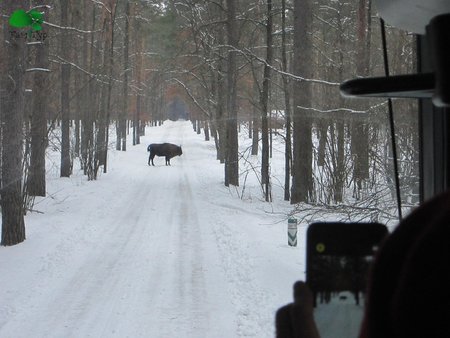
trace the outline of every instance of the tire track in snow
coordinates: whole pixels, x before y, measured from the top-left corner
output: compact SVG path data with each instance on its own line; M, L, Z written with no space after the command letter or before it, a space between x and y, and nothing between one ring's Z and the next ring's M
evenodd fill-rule
M162 226L168 229L165 240L167 253L166 268L161 271L159 290L153 294L155 306L153 310L154 317L152 321L153 331L151 336L164 338L173 335L173 332L181 332L183 337L192 337L203 336L202 332L208 332L211 328L209 311L205 311L209 302L206 289L202 234L192 189L192 173L194 172L183 154L174 161L171 166L157 166L151 168L158 177L163 172L167 177L164 184L158 183L153 192L156 198L161 194L166 199L157 202L162 206L163 212L155 215L157 226ZM182 143L186 128L168 128L163 135L163 140L177 141ZM157 287L152 282L152 288Z
M178 191L180 195L181 204L177 221L180 225L178 235L178 245L180 249L180 256L178 262L178 271L184 282L180 283L178 292L181 303L180 305L184 310L187 316L186 320L191 323L192 335L196 332L202 332L208 329L210 323L208 313L204 311L205 307L203 304L206 289L204 272L202 234L199 225L199 220L197 214L197 209L194 204L190 181L185 172L178 184Z
M218 245L223 267L229 286L228 288L231 295L231 300L237 310L237 333L239 337L272 337L273 318L268 318L266 311L261 314L260 309L267 310L267 297L261 290L253 274L254 268L252 259L248 253L249 248L244 244L245 240L222 221L217 221L214 227L214 233L216 241Z
M89 214L83 211L83 218L68 221L67 224L54 224L55 231L60 231L61 226L74 226L70 236L66 237L40 259L44 262L33 278L32 289L24 290L14 302L11 309L18 307L20 311L17 316L9 316L4 325L7 328L16 326L15 337L29 337L31 332L46 332L45 337L55 337L70 336L70 332L77 330L82 326L84 320L88 320L86 313L95 311L100 307L92 301L99 298L109 281L114 280L114 275L108 271L116 266L120 254L118 250L124 246L134 233L133 228L124 226L132 216L130 215L131 209L126 214L120 211L127 210L120 205L110 206L107 200L99 198L95 204L90 206ZM111 226L107 228L100 227L96 224L99 217L110 219ZM117 233L122 235L120 243L115 243L109 238ZM35 300L30 307L29 300L39 298L42 304L40 308L34 307ZM127 194L123 198L126 205L134 197ZM102 248L108 248L106 257L101 256ZM116 214L108 215L111 210L115 210L120 216ZM90 304L94 304L93 311L86 307ZM47 285L57 285L57 288L51 289ZM138 198L145 196L144 190ZM140 181L137 187L144 187ZM117 193L122 191L119 186ZM11 313L16 314L14 309ZM52 314L44 317L48 313Z
M186 146L186 153L176 159L171 167L163 166L149 167L141 155L147 147L129 151L139 152L138 159L120 155L130 161L129 166L141 166L134 177L128 177L126 173L119 173L117 182L111 181L117 194L123 195L116 205L110 205L99 193L95 205L87 206L91 213L68 223L81 232L65 238L57 249L58 257L45 266L36 279L41 285L31 290L27 290L19 303L19 316L11 315L13 308L4 309L8 313L7 332L15 332L14 337L28 337L35 332L43 333L41 337L138 337L167 338L178 332L180 337L236 337L234 317L222 309L223 299L231 289L231 297L242 311L239 315L239 336L260 332L246 322L244 313L252 313L251 299L240 300L246 293L237 289L246 286L240 275L234 282L235 269L229 260L235 260L239 266L247 260L244 253L232 238L218 238L218 252L205 256L210 248L206 241L216 239L213 228L220 226L203 217L196 204L196 193L204 178L198 177L193 159L195 150L183 144L183 133L192 132L189 128L168 128L163 137ZM35 307L25 310L27 298L36 298L35 291L42 294L37 297L41 302L32 301ZM231 265L224 274L221 269L219 256ZM107 227L97 225L99 217ZM231 230L223 227L224 237ZM240 270L245 277L245 270L243 266ZM44 284L55 286L53 290ZM201 200L198 205L204 206Z
M72 276L67 281L64 288L54 291L49 297L48 307L53 309L51 318L44 319L47 329L42 330L46 337L77 336L82 336L88 333L91 336L103 336L111 334L117 324L117 318L122 317L127 308L126 300L127 294L136 293L141 286L142 281L131 280L128 276L134 276L135 274L126 272L136 268L135 262L143 262L141 257L136 257L140 251L137 246L142 245L146 224L140 221L141 214L136 212L148 198L148 190L141 183L138 195L130 196L132 200L123 213L117 211L111 215L111 227L102 234L102 241L98 242L90 251L81 265L74 267ZM121 289L121 293L117 293L117 289ZM120 299L115 296L121 294Z

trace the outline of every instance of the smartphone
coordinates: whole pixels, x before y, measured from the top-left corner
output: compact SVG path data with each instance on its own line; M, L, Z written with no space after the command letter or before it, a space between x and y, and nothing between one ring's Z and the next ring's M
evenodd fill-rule
M314 223L309 226L307 232L306 265L306 281L314 296L315 311L314 315L319 332L322 338L357 338L363 315L364 297L369 270L375 254L381 242L388 235L387 226L377 223L351 223L327 222L325 223Z

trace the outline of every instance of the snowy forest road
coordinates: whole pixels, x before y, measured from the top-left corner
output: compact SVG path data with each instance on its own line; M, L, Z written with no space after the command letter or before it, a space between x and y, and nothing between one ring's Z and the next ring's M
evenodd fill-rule
M26 242L14 248L0 248L0 337L242 337L272 337L274 304L280 305L284 303L272 295L273 285L290 285L291 279L281 282L275 277L265 281L263 277L274 263L256 236L247 241L236 219L243 223L258 223L256 211L242 209L240 199L234 205L219 179L222 167L207 165L214 162L213 145L199 147L200 141L188 122L166 122L163 127L151 128L142 140L148 143L169 142L183 145L183 155L172 159L172 166L165 166L162 158L155 158L155 167L147 165L144 143L124 153L111 153L110 173L95 181L54 179L50 184L55 192L34 207L44 214L31 214L27 219L30 229ZM291 270L290 266L277 262L275 270L284 268ZM290 299L290 287L285 287L283 297ZM260 264L263 260L270 265Z

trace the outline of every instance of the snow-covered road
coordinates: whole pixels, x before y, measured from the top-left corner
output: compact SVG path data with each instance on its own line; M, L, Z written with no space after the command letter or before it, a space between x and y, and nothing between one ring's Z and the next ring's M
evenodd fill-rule
M240 200L232 190L223 187L223 166L216 161L213 141L206 142L191 129L190 121L166 122L163 126L148 128L139 146L129 147L127 152L109 151L109 173L101 175L98 181L88 182L79 172L69 179L58 178L56 169L49 162L48 197L36 200L35 209L40 212L26 215L27 240L18 246L0 249L0 337L272 337L274 313L278 307L290 301L292 283L304 276L303 251L301 246L295 248L287 246L286 227L282 215L267 213L275 206L262 202L256 194L253 200ZM171 159L172 166L165 166L163 158L155 158L155 167L147 166L146 146L153 142L169 142L183 145L183 156Z

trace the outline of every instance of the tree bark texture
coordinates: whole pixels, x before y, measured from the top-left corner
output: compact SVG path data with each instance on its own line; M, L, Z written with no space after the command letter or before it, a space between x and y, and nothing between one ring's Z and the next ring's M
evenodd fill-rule
M282 76L284 96L285 110L286 135L285 144L285 171L284 194L284 200L289 202L290 198L290 182L292 159L292 147L291 118L292 112L291 107L290 82L286 76ZM286 46L286 0L282 0L282 6L281 10L282 20L282 40L281 51L282 67L282 71L286 73L288 72L288 66Z
M27 178L27 193L32 196L46 196L46 181L45 156L48 143L47 126L47 114L49 109L48 100L48 87L50 75L49 62L49 51L48 40L44 40L34 45L36 54L35 63L34 67L49 70L47 71L36 71L33 76L33 95L31 115L31 142L30 146L31 150L29 172Z
M262 117L261 121L262 139L262 157L261 178L265 195L265 199L268 203L271 199L269 169L269 132L268 117L270 108L268 107L270 84L270 78L271 74L270 69L273 57L273 38L272 34L273 28L272 5L272 0L267 0L267 12L266 35L267 50L266 51L266 61L264 67L264 74L261 97L261 109Z
M70 65L67 63L69 58L69 35L66 30L63 30L60 37L60 54L62 59L61 70L61 160L60 177L69 177L72 173L72 161L70 151L70 71ZM68 16L69 8L69 0L60 0L61 18L60 25L63 27L67 27L69 22Z
M294 101L293 124L293 168L292 173L293 177L291 193L291 203L306 202L312 201L313 195L312 162L312 124L306 108L310 107L312 94L311 85L307 80L297 80L294 84ZM303 78L308 79L312 78L312 68L310 62L312 58L312 38L310 34L312 22L311 0L294 0L294 58L296 61L294 64L294 74Z
M126 123L128 108L128 86L130 62L129 61L129 32L130 8L130 4L128 0L126 0L125 17L124 40L123 63L123 74L122 101L122 105L121 110L119 113L119 119L117 127L117 144L116 149L119 150L126 151Z
M0 76L1 81L0 86L1 99L0 104L3 124L2 129L2 171L1 194L2 224L1 245L10 246L23 242L25 238L25 228L22 186L23 174L22 168L23 162L23 157L24 101L24 75L26 67L26 41L22 38L17 39L11 35L7 20L2 20L3 26L3 39L0 57L2 69ZM27 8L29 1L5 0L0 3L0 12L5 13L11 13L18 8Z
M237 78L236 51L238 43L236 13L236 6L237 0L227 0L227 33L229 50L228 55L227 84L227 119L226 124L227 142L225 168L225 184L226 186L230 185L239 186L239 173L238 150L237 112L236 97L236 84Z

